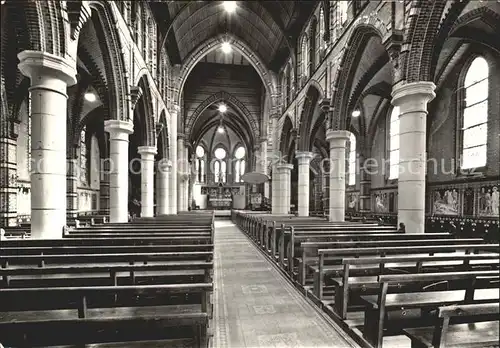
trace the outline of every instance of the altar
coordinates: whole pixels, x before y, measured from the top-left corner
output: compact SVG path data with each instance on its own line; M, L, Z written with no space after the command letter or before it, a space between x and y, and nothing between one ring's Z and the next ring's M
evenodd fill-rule
M205 186L201 188L201 193L207 195L207 209L224 210L229 210L233 208L234 202L234 197L241 194L240 191L240 186L229 186L216 185L212 186Z

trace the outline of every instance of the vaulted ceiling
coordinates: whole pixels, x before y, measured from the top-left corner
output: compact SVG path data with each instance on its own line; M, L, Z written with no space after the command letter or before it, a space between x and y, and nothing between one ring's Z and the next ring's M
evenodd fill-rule
M182 63L191 52L209 38L226 33L234 35L250 46L254 52L258 54L271 69L277 70L290 53L289 47L294 44L304 24L310 16L318 1L236 1L237 7L234 13L227 13L224 8L223 1L163 1L150 3L160 25L163 38L167 35L163 42L167 45L170 57L174 63Z

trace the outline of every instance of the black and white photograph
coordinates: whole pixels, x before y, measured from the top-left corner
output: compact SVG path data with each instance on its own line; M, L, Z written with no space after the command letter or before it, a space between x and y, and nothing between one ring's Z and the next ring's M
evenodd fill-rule
M0 0L1 31L0 130L0 348L500 348L500 0L266 0L238 1L151 0Z

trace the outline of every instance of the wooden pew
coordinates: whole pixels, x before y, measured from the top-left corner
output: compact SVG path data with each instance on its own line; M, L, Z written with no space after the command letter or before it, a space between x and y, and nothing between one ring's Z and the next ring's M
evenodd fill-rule
M375 348L382 348L383 342L384 330L390 329L391 332L397 332L413 326L421 326L422 322L430 321L428 313L432 310L444 305L463 303L476 303L499 302L498 282L496 284L497 288L492 287L491 283L479 281L481 278L494 279L498 280L499 274L497 270L489 271L445 272L436 273L381 275L377 277L380 288L378 295L361 296L366 305L364 321L363 337ZM432 291L417 291L405 293L389 293L389 290L397 289L401 284L420 284L422 290L424 285L442 281L449 282L452 290Z
M335 296L334 307L335 311L342 319L346 319L350 298L356 298L359 294L368 295L373 288L375 292L378 288L378 275L389 274L398 272L403 273L443 272L452 270L459 271L489 268L490 269L499 269L499 254L474 254L470 255L460 254L450 255L418 256L413 255L359 258L344 258L341 265L327 267L321 277L319 271L315 273L314 293L319 299L323 299L323 293L325 278L332 273L336 278L332 279L335 289Z
M288 270L289 274L293 277L293 263L295 256L295 248L300 245L301 239L308 238L322 237L337 234L358 234L369 233L373 234L376 233L381 234L392 233L396 233L397 231L391 227L381 226L375 226L376 228L372 229L373 226L335 226L331 227L327 230L319 231L296 230L294 226L291 226L289 231L286 229L282 230L279 236L279 257L280 263L284 268Z
M78 264L100 262L98 263L106 262L110 263L115 262L144 262L163 261L186 260L200 260L211 261L213 257L213 251L195 251L193 252L176 252L140 253L136 252L124 253L119 253L97 254L93 253L87 254L67 254L27 255L5 255L1 257L2 268L6 268L15 265L34 265L38 264L41 267L48 264L66 264L64 263Z
M212 282L213 261L189 261L182 260L178 261L155 262L151 264L134 264L134 262L110 265L105 263L94 263L90 265L81 265L70 263L45 266L41 267L28 265L0 269L0 288L13 287L19 287L23 288L30 287L73 286L89 286L151 284L162 284L208 282Z
M169 236L165 237L159 236L143 236L137 237L129 235L124 237L108 238L81 238L81 237L57 239L49 239L7 240L2 242L0 246L0 250L12 247L24 248L33 247L43 247L84 246L115 246L156 245L201 245L213 245L211 242L207 243L208 238L203 237L201 241L197 238L189 237L173 237Z
M302 252L302 258L296 258L295 263L298 267L298 280L301 285L305 285L308 267L311 267L313 273L319 263L318 250L322 249L349 248L370 248L389 247L412 246L443 245L454 245L478 243L484 243L483 239L454 239L450 238L442 239L431 239L421 238L411 239L409 236L408 239L399 239L393 240L381 237L375 240L355 240L357 241L348 240L331 242L311 243L306 244L308 247L308 252ZM419 234L424 237L426 234Z
M128 286L68 287L0 289L0 302L2 306L0 314L0 336L4 345L38 347L52 345L79 345L106 342L123 342L139 340L157 339L182 339L186 343L194 339L194 347L207 347L207 336L209 295L212 290L212 283L193 284L140 285Z
M184 235L181 233L177 234L163 233L158 233L146 234L140 234L140 238L159 239L165 240L170 240L172 244L192 243L193 244L209 244L213 242L213 235L209 234L199 235L200 234L192 235ZM64 239L80 239L89 239L93 240L98 239L124 239L133 236L132 234L122 233L98 233L82 234L74 235L70 234L64 236ZM137 241L138 237L131 237Z
M412 340L411 348L425 348L429 347L442 348L451 347L458 348L483 347L498 346L499 332L500 305L497 301L496 303L473 304L463 304L439 307L438 314L439 319L436 323L435 327L429 327L405 329L404 331ZM451 324L450 321L455 318L461 318L463 323L463 317L467 317L465 323Z

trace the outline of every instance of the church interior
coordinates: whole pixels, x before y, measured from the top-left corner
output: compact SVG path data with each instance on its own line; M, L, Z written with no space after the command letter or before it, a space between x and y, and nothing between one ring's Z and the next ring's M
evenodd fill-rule
M500 311L499 282L500 92L500 0L449 0L213 1L1 0L0 245L0 348L57 347L201 348L278 347L449 348L498 347Z

